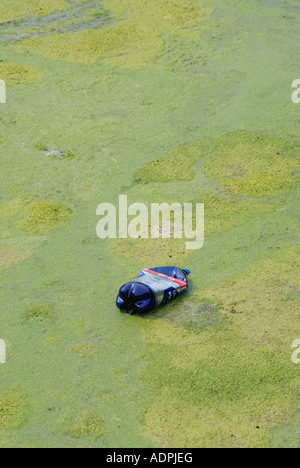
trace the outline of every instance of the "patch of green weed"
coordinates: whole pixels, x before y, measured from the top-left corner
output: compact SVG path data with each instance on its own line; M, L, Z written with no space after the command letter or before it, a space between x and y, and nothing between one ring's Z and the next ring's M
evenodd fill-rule
M281 202L269 203L265 201L245 200L229 197L225 197L219 194L204 197L202 201L205 206L205 234L208 235L218 232L226 231L238 226L247 221L257 214L270 212L281 206Z
M191 180L194 176L193 165L200 159L201 155L199 148L185 145L174 149L168 156L145 163L136 173L135 176L136 181L143 183L159 181L160 182L166 182L174 180Z
M22 317L25 321L35 320L39 320L43 321L45 319L57 319L57 315L56 315L54 307L50 305L37 305L28 308L23 312Z
M72 210L63 206L59 203L51 202L45 202L36 202L31 204L27 209L27 214L25 218L20 222L20 227L27 231L38 234L48 234L51 230L65 225L66 221L72 216Z
M43 77L43 73L39 70L33 67L10 63L0 63L0 78L5 81L6 85L26 84L35 82L41 80Z
M299 147L283 140L255 134L243 131L240 131L229 134L213 138L206 148L206 155L204 168L217 183L220 190L224 191L237 196L254 197L272 197L278 193L288 191L295 185L296 181L294 176L297 169L299 169Z
M23 425L26 421L28 416L28 408L25 395L17 393L11 393L9 394L0 394L0 429L5 429L7 430L12 429L16 429Z
M95 348L91 345L88 343L84 342L75 345L69 349L70 352L79 355L80 357L85 358L96 359L97 357L97 353Z
M22 0L22 3L18 0L1 0L1 17L0 24L7 22L30 15L40 17L49 15L54 12L60 11L64 11L70 8L71 6L69 2L65 0L54 0L50 2L47 0Z
M91 436L97 439L105 434L104 423L102 418L99 414L92 410L84 410L75 420L71 425L68 431L73 438L79 438L85 436Z

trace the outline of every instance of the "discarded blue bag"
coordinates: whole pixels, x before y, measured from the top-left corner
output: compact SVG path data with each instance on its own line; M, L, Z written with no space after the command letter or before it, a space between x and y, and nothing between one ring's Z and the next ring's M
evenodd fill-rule
M174 267L159 267L151 269L142 269L139 275L121 287L117 299L116 304L119 309L124 310L130 314L145 314L177 297L188 289L188 283L187 276L191 271Z

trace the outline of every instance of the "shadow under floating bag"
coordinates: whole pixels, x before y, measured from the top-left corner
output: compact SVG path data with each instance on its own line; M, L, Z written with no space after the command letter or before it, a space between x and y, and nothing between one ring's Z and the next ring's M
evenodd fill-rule
M144 268L139 275L132 280L121 287L117 299L116 304L119 309L124 310L130 314L145 314L177 297L188 289L188 284L187 275L191 272L186 269L182 270L176 267L157 267L159 268L148 269Z

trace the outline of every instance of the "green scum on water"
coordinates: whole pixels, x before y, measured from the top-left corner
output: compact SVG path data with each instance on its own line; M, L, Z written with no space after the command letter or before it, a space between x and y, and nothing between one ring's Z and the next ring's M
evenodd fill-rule
M0 78L7 83L7 103L0 105L0 247L1 303L0 336L7 344L7 364L0 364L0 447L298 447L300 438L299 403L299 368L291 360L293 340L300 338L298 265L299 245L299 107L291 101L291 83L298 76L294 52L299 45L299 10L297 1L201 0L154 1L134 0L57 0L50 3L43 0L1 1L0 33ZM181 239L99 240L96 235L96 207L103 201L115 203L121 193L127 193L130 202L206 203L205 247L197 252L186 251ZM158 264L186 265L194 272L188 297L144 318L123 316L115 310L114 301L119 285L142 268ZM43 151L48 148L71 157L47 157Z

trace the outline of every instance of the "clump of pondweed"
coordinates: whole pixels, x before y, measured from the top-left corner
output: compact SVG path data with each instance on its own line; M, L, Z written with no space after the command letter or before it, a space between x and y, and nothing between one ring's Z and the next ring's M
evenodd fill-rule
M94 347L88 343L84 342L75 345L68 350L73 353L78 355L83 358L97 359L97 353Z
M106 59L105 62L113 64L135 69L142 68L148 62L155 61L164 44L163 40L149 28L147 32L148 38L148 43L145 42L145 32L143 27L137 23L127 22L122 22L106 28L98 30L85 30L74 32L26 39L14 47L18 52L29 50L33 53L49 58L57 60L62 60L71 63L96 63L101 59Z
M1 0L1 18L3 18L5 22L9 22L14 20L20 18L24 17L28 15L37 17L47 16L54 12L58 12L65 11L71 8L70 3L66 0L53 0L50 2L47 0L22 0L22 3L18 0Z
M49 347L54 346L64 337L61 335L57 336L53 336L46 338L43 342L44 345Z
M10 63L0 63L0 73L1 79L5 80L5 83L9 85L22 84L32 83L41 80L44 74L39 70L33 67Z
M85 436L92 436L98 438L105 434L104 423L102 417L97 413L93 410L84 410L75 420L71 425L68 431L73 437L78 438Z
M53 229L64 226L65 222L72 216L72 210L63 206L62 204L54 202L49 202L44 201L40 202L35 202L30 205L27 209L27 216L20 222L20 226L25 230L33 233L42 235L49 233Z
M45 319L50 319L55 320L58 318L56 314L53 306L49 305L38 305L27 308L24 312L23 311L22 317L25 321L34 320L38 320L42 321Z
M205 206L205 233L207 235L228 230L238 226L252 218L254 215L262 213L267 213L276 209L281 206L280 201L270 201L269 204L266 200L261 201L258 199L251 200L233 197L229 197L224 194L219 194L215 195L209 195L203 198L203 202Z
M25 395L17 393L12 393L8 394L0 395L0 429L16 429L23 425L26 421L28 416L28 408Z
M288 191L295 185L296 181L294 176L299 164L298 156L300 151L298 146L282 139L261 135L254 134L246 131L238 131L207 140L207 144L205 152L208 157L205 159L204 168L219 185L220 190L227 192L236 196L253 197L271 197L281 192Z
M138 182L144 183L156 181L162 182L166 182L174 180L192 180L194 176L193 165L201 158L201 151L195 146L190 146L186 145L184 146L180 146L174 149L165 157L147 162L135 173L135 180Z

